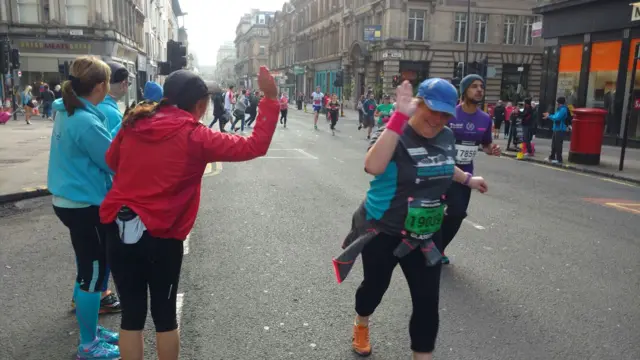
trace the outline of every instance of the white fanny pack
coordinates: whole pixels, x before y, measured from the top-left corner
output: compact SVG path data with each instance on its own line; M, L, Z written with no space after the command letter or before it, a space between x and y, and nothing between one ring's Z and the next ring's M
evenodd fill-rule
M116 223L118 226L120 239L125 244L136 244L141 238L146 230L146 227L137 214L127 207L123 207L118 213L116 219Z

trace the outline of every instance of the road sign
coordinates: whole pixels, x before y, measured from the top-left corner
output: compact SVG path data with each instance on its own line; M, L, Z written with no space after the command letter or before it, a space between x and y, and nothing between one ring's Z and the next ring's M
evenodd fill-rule
M539 22L534 22L532 25L532 29L531 34L532 38L537 38L542 36L542 25L543 27L542 21L537 21Z
M371 25L369 26L365 26L364 29L364 40L369 42L376 41L380 41L382 37L381 33L382 27L381 25Z

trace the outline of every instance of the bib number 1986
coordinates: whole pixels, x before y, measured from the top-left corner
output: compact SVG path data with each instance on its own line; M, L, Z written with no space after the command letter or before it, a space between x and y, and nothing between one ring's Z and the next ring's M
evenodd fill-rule
M405 220L405 229L410 232L419 235L432 234L437 232L441 227L444 215L444 205L437 201L413 200L409 202L407 217Z

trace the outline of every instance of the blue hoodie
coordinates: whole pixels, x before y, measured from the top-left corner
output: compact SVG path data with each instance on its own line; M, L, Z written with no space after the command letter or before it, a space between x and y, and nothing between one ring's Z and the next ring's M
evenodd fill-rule
M111 95L107 95L103 101L97 107L99 111L103 113L106 117L105 125L108 130L111 134L117 126L119 128L123 118L123 114L121 112L115 99Z
M155 102L160 102L163 96L163 89L158 83L150 81L148 81L145 85L143 93L144 93L144 99L147 100Z
M553 122L552 127L552 131L566 132L567 128L565 121L569 113L567 105L560 105L555 113L548 116L548 118Z
M54 196L54 205L56 205L56 198L62 198L64 203L71 202L77 204L100 205L110 188L112 171L106 163L105 156L112 139L105 126L106 117L95 106L84 99L80 98L85 107L77 110L69 117L61 98L53 102L53 108L57 113L52 132L48 171L48 189Z

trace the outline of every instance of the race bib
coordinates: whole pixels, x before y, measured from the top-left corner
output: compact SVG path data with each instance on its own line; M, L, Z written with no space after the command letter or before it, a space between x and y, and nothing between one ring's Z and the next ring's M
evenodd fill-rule
M461 144L456 144L455 149L456 147L456 164L471 164L478 152L478 145L474 144L473 145Z
M417 235L433 234L440 230L444 215L444 205L439 200L435 201L427 200L417 200L413 199L409 201L407 216L405 220L405 229L411 233Z

